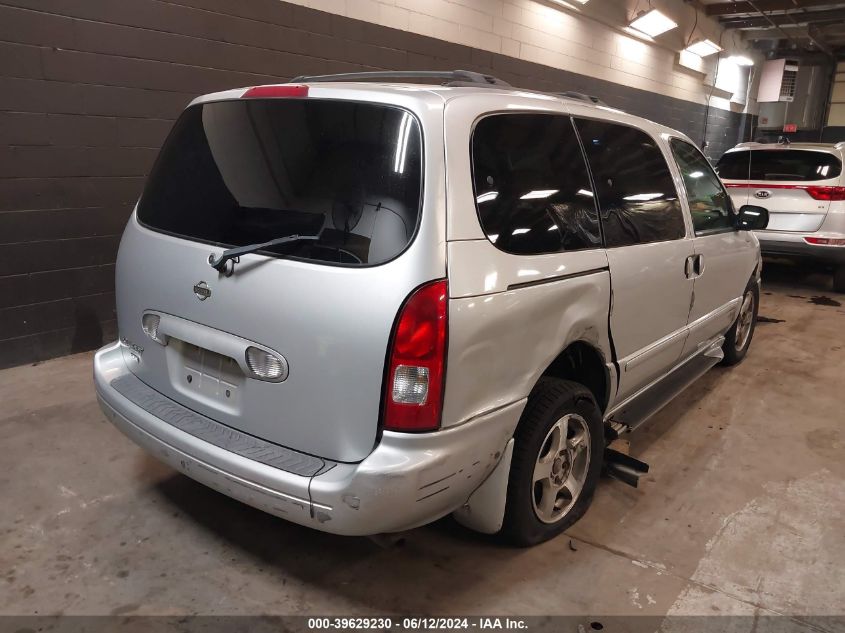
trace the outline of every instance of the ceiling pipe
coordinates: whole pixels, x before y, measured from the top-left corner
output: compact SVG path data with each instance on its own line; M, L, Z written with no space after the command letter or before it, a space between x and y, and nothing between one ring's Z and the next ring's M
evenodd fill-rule
M768 14L759 9L755 3L751 0L747 0L747 3L762 17L774 28L782 33L786 38L796 43L797 45L797 41L793 38L779 25L770 18Z
M820 50L832 58L834 58L832 51L824 44L815 38L812 33L813 25L810 21L807 24L807 31L808 39ZM783 14L796 26L799 27L800 25L788 11ZM802 13L805 15L808 13L805 8Z
M797 45L798 41L790 35L779 25L770 18L770 16L760 9L753 0L746 0L749 5L762 17L768 21L772 26L783 34L788 39ZM809 28L807 29L808 39L830 58L835 60L835 57L828 47L820 43L812 34ZM799 26L797 22L796 23L789 13L784 14L797 26Z

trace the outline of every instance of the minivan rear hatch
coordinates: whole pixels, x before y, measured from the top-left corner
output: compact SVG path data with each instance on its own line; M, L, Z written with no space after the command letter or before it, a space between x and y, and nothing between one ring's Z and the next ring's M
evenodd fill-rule
M768 208L770 215L767 230L774 231L813 232L819 229L829 209L831 201L841 188L837 186L842 167L841 161L831 152L805 149L790 149L786 146L782 148L741 150L728 152L717 162L717 172L728 187L735 205L754 204Z
M129 368L146 384L187 407L233 428L298 451L338 461L357 462L370 453L377 439L385 357L396 313L409 292L433 275L415 256L423 199L423 136L418 117L405 107L363 101L305 98L261 98L202 102L185 109L163 148L121 243L117 269L118 317L123 344L144 348ZM228 248L265 242L287 236L299 236L282 244L238 257L229 269L219 273L208 262Z

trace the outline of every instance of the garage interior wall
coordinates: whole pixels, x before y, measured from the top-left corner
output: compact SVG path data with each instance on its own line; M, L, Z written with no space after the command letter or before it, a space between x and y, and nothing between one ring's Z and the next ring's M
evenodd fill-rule
M828 109L827 127L825 130L825 141L837 141L845 138L845 62L839 62L836 67L830 94L830 101Z
M713 88L713 63L703 64L699 72L678 66L677 54L696 25L696 36L720 38L717 27L680 0L666 0L667 9L682 25L663 48L625 35L620 28L603 24L597 16L615 16L621 25L634 13L636 3L592 0L579 16L532 0L302 0L297 3L270 0L3 0L0 4L0 356L0 368L91 349L116 338L114 303L114 264L121 233L156 154L175 117L195 95L226 88L287 80L296 75L383 69L470 69L493 74L517 86L554 91L574 90L596 95L610 105L683 130L699 143L707 136L706 152L712 159L740 140L747 140L754 104L745 102L747 76L720 70Z

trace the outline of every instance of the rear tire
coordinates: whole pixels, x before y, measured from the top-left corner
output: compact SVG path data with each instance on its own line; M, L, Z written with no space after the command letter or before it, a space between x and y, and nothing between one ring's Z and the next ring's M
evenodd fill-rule
M748 284L745 290L737 319L726 334L724 343L722 347L724 355L721 364L725 366L735 365L742 361L746 355L750 346L756 326L759 304L759 285L753 278Z
M834 268L833 275L833 290L838 293L845 293L845 264L840 264Z
M519 546L529 546L551 539L575 523L588 509L601 473L605 445L602 415L591 392L580 384L565 380L542 378L531 393L516 432L512 463L509 478L505 516L501 536L510 543Z

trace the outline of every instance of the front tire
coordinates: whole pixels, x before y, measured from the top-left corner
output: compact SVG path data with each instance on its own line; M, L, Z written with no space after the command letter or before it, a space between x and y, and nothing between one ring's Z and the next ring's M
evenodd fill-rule
M551 539L575 523L588 509L600 476L605 445L601 413L591 392L580 384L565 380L542 378L531 393L516 432L512 464L509 478L505 516L501 535L510 543L520 546L529 546Z
M737 319L726 334L722 349L724 354L721 364L725 366L735 365L742 361L748 352L756 325L759 305L759 284L752 278L745 290Z

